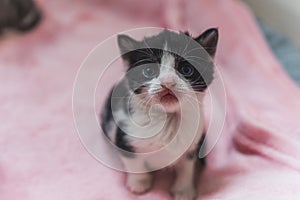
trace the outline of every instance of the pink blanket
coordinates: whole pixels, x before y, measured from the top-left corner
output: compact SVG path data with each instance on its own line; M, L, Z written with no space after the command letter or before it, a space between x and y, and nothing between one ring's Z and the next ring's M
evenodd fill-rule
M72 107L72 87L79 65L92 48L110 35L126 29L147 26L157 26L180 30L188 30L197 35L208 27L219 27L220 35L220 43L216 60L223 74L227 95L227 116L224 129L219 141L208 157L207 168L200 174L198 183L199 199L300 199L300 128L298 122L300 118L300 91L284 72L268 48L248 9L237 1L230 0L166 1L153 0L149 1L142 0L135 3L131 1L71 0L50 1L40 0L39 4L45 15L43 23L35 30L25 35L10 35L0 39L0 102L1 106L0 147L0 199L45 200L92 200L171 199L167 191L170 180L167 174L159 174L152 191L142 196L136 196L127 191L123 184L124 174L110 169L98 163L85 151L78 138L73 124Z

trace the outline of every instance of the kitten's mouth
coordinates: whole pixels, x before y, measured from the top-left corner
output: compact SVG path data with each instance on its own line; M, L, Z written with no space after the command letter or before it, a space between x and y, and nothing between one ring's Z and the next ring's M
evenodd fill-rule
M167 89L165 89L165 90L159 93L159 98L161 103L164 104L171 104L176 103L178 102L178 98L176 96L171 90Z

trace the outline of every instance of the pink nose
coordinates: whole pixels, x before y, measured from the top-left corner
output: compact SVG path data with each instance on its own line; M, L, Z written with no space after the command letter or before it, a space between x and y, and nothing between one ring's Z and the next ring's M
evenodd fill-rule
M176 83L173 81L165 81L161 83L161 86L166 88L170 88L174 86L175 86Z

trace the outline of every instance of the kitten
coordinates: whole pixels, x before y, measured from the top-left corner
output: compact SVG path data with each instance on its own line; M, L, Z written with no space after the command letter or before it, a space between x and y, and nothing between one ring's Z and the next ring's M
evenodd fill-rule
M41 18L41 15L36 6L33 0L0 0L0 32L5 29L15 29L21 31L26 31L31 29L38 24Z
M212 82L214 69L213 59L215 54L218 40L218 30L214 28L207 30L199 36L195 38L191 37L188 32L182 33L178 33L166 30L155 36L145 38L141 41L137 41L126 35L118 35L118 43L127 71L126 75L115 87L115 97L113 90L110 94L103 108L101 115L101 126L106 136L118 147L125 151L120 151L120 157L126 168L130 169L131 164L141 168L150 168L155 165L148 160L140 161L135 161L135 156L126 152L146 153L158 150L170 142L178 129L178 125L181 119L183 124L189 121L192 117L187 110L184 114L180 102L190 97L189 94L193 93L197 98L199 105L201 116L198 133L188 150L175 162L169 166L174 168L177 176L171 191L175 199L193 199L197 196L194 182L195 164L198 160L199 144L202 144L204 133L203 127L204 122L202 105L203 97L208 86ZM143 193L149 190L152 184L152 175L149 173L128 173L126 183L127 187L134 193ZM164 118L165 123L157 135L153 135L153 132L157 132L156 128ZM161 105L160 109L153 109L153 105ZM140 126L148 126L147 129L139 129ZM147 138L146 140L138 139L143 137ZM149 122L149 115L153 116ZM192 45L193 41L198 46ZM204 47L200 48L199 44Z

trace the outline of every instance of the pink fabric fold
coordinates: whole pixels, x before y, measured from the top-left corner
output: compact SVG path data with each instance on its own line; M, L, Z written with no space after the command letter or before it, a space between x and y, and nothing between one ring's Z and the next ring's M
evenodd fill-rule
M43 23L36 30L24 35L10 35L0 39L0 117L1 121L0 132L0 200L21 199L27 200L68 199L80 200L137 199L172 199L167 192L171 179L168 175L159 173L153 190L142 196L136 196L127 191L123 184L124 175L102 165L96 161L85 151L76 134L73 122L71 97L73 84L79 65L94 46L111 35L127 29L148 26L164 27L176 30L189 30L195 35L210 27L218 27L220 32L220 42L216 58L216 62L222 74L227 94L227 116L223 132L217 144L209 155L206 169L201 172L198 179L199 199L300 199L300 169L300 129L299 125L300 113L300 90L288 77L271 52L258 28L252 15L246 7L238 1L229 0L169 1L139 1L133 4L129 1L70 0L52 1L41 0L39 3L45 15Z

